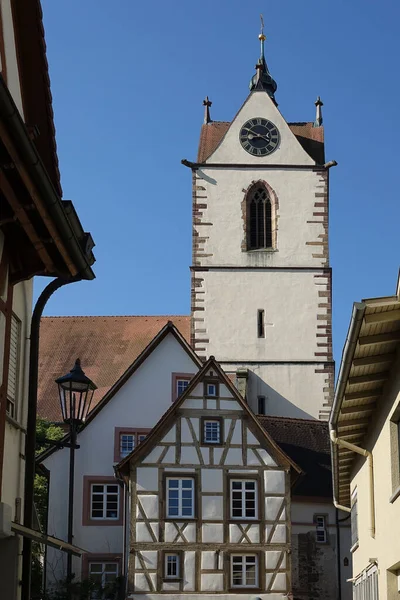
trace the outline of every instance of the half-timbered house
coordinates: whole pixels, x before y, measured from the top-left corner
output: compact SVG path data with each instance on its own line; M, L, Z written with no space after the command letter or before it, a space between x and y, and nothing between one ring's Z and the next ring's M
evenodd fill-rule
M130 496L130 535L126 549L128 565L128 598L154 597L158 594L176 597L181 594L211 598L215 593L226 594L232 599L238 594L268 594L268 598L283 598L290 590L290 486L302 471L275 443L259 423L218 363L211 357L199 371L182 395L163 416L146 440L118 465L117 471L127 484Z

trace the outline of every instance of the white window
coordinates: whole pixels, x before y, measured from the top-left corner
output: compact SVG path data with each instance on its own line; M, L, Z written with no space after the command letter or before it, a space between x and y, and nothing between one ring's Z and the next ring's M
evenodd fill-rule
M352 494L351 499L351 543L352 549L358 542L358 518L357 495L357 489L355 489Z
M14 314L11 317L10 353L7 387L7 412L11 417L16 418L16 403L18 391L18 377L20 352L21 323Z
M89 578L94 585L96 589L91 591L90 598L94 600L111 597L108 595L111 590L109 589L113 584L118 576L119 572L118 562L89 562Z
M327 541L326 523L325 516L319 515L318 514L315 518L316 524L316 541L319 543L326 543Z
M231 555L231 586L235 588L251 588L258 587L258 555Z
M233 519L258 519L257 485L257 480L230 480L231 517Z
M121 458L123 458L130 454L133 450L135 446L135 434L121 434L120 437L120 454Z
M167 517L170 518L194 518L194 478L171 478L167 478L166 484L167 500Z
M105 519L112 519L119 520L119 484L107 484L91 483L91 497L90 518L102 520Z
M353 600L379 600L378 587L378 572L376 566L373 566L362 573L360 577L358 577L354 583L353 590Z
M221 424L219 420L204 420L204 443L217 444L221 444Z
M188 379L177 379L176 382L176 397L178 397L185 391L189 384L190 380Z
M206 390L206 395L212 397L218 396L217 395L217 388L216 384L211 383L207 383Z
M180 578L180 558L179 554L175 553L165 553L164 576L165 579L175 579Z

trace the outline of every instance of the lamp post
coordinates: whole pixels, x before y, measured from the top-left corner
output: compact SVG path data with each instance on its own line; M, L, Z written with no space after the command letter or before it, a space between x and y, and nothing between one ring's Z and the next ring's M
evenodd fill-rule
M77 444L77 435L79 428L84 422L89 412L94 392L97 387L85 374L82 370L79 357L74 366L68 374L55 380L58 386L62 414L64 422L69 425L70 433L70 445L69 494L68 517L68 543L72 544L73 540L73 511L74 489L74 475L75 449L80 448ZM68 552L67 559L67 575L68 593L71 598L72 564L72 555Z

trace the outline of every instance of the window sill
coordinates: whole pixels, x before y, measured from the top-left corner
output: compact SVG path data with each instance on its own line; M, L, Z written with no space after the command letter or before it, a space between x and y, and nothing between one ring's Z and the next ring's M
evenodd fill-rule
M257 591L261 590L261 587L259 586L249 587L251 586L245 586L241 587L230 587L228 591L232 593L247 593L250 591Z
M15 428L20 430L24 433L26 433L26 429L19 424L19 422L12 417L10 415L6 414L6 421Z
M274 253L279 251L278 249L272 248L261 248L257 249L247 249L242 251L249 254L252 253Z
M389 499L390 504L391 503L395 502L395 501L399 496L400 498L400 484L395 490L392 495Z
M185 516L181 517L177 516L171 517L167 516L164 520L166 522L175 522L180 521L180 522L184 521L185 522L196 522L198 519L198 517L189 517Z
M231 518L227 521L231 524L240 524L245 523L249 524L252 523L257 524L261 523L261 519L257 518L257 519L248 518L244 517L243 518L239 517L241 518Z
M163 577L163 582L181 582L182 580L182 578L175 578Z
M357 542L350 548L350 552L353 553L358 549L359 545L359 541L357 539Z

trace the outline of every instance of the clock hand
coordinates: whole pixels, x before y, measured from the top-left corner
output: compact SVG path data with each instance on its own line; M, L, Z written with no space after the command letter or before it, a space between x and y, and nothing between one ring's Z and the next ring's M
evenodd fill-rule
M266 140L268 143L270 140L270 138L266 138L268 137L261 135L263 134L249 134L248 137L250 140L256 138L260 138Z

